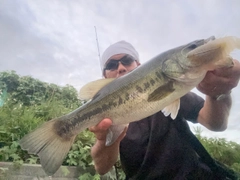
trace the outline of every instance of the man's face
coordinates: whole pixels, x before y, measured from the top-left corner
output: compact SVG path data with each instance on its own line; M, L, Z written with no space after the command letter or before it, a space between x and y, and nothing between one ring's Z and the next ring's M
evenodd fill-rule
M105 68L107 64L108 66L108 63L112 63L109 61L116 61L116 63L118 62L118 67L112 69L108 69L104 70L104 72L103 74L105 78L117 78L122 76L128 73L134 69L141 64L138 61L134 60L129 64L125 65L121 62L122 61L117 61L124 58L127 58L127 55L125 54L118 54L116 55L115 55L110 58L109 59L106 63L105 66Z

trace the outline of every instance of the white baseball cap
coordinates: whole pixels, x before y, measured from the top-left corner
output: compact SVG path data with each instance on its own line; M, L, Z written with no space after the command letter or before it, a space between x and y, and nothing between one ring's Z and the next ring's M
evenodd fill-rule
M132 56L135 60L139 62L139 55L138 53L133 46L129 43L123 40L122 41L116 42L117 43L111 45L106 49L102 55L102 57L100 61L100 63L102 71L104 70L105 63L113 56L119 54L127 54Z

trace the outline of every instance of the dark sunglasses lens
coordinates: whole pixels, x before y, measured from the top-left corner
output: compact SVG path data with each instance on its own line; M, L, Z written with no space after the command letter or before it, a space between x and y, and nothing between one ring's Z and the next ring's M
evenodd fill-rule
M117 69L118 65L118 61L112 60L110 60L107 64L105 69L108 70L112 70Z
M134 60L130 57L126 57L122 59L121 62L123 65L130 65Z
M119 60L110 60L106 65L105 70L116 70L118 68L119 62L120 60L121 64L126 65L130 65L134 60L133 58L126 56L121 59Z

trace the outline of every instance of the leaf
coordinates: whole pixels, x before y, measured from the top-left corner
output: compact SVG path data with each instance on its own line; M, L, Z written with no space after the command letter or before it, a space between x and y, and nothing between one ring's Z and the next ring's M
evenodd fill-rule
M95 178L97 178L97 176L94 176L89 173L85 173L78 178L80 180L87 180L85 179L93 180L94 179L99 180ZM100 180L100 178L98 179Z
M70 173L70 172L66 166L61 166L61 169L65 177L66 176Z

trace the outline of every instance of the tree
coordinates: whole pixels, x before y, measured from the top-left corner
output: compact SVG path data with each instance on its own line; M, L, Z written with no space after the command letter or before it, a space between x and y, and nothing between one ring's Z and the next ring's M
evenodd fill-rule
M0 89L6 89L8 94L10 95L13 101L11 102L20 103L26 106L40 104L44 101L54 101L59 100L64 102L66 106L73 104L78 105L82 104L81 103L79 99L78 101L77 95L77 91L73 86L69 85L67 85L63 87L61 87L55 84L49 84L45 82L43 82L30 76L25 76L21 77L17 75L15 71L7 71L3 72L0 72Z

